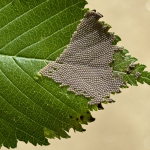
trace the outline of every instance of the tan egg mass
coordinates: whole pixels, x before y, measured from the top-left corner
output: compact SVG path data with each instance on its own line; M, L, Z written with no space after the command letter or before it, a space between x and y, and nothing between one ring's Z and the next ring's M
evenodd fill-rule
M69 86L68 91L72 91L78 95L83 95L88 98L92 98L89 102L90 105L101 103L103 101L113 101L109 98L108 98L111 92L120 92L119 88L125 84L120 76L114 77L112 69L109 64L114 61L113 60L114 51L123 49L119 47L111 44L115 40L115 36L111 33L108 32L109 26L102 23L97 20L103 16L99 13L95 11L88 11L84 16L77 28L77 30L73 35L71 40L69 44L62 54L55 61L50 63L40 71L42 75L53 79L55 82L62 83L60 86Z

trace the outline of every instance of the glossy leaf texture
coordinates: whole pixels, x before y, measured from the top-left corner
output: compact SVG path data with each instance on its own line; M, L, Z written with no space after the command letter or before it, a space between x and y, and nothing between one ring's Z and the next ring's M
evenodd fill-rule
M65 88L61 88L52 80L44 78L38 73L40 69L44 67L48 62L56 59L68 44L73 33L75 31L80 19L82 19L87 9L83 9L87 2L84 0L27 0L1 0L0 3L0 144L8 148L15 148L17 145L17 140L24 141L25 143L29 142L36 146L37 144L44 145L50 145L46 137L51 138L67 138L71 137L67 133L70 128L80 132L84 131L81 125L94 121L90 113L86 99L80 96L76 96L72 93L68 95Z
M56 83L51 79L42 77L39 73L40 69L46 66L50 61L54 61L63 51L69 43L73 33L76 30L77 26L87 10L83 7L88 3L84 0L6 0L0 0L0 148L2 145L8 148L13 148L17 147L17 140L23 141L26 143L30 142L34 145L49 145L48 138L69 138L68 132L71 127L76 131L85 131L80 124L86 124L95 120L91 115L90 111L94 110L103 109L102 104L94 105L88 105L89 100L83 96L76 95L72 92L67 92L67 87L59 87L60 84ZM147 66L139 64L128 73L130 64L135 62L137 59L125 54L129 51L124 49L122 52L115 52L114 58L114 62L110 64L113 67L114 75L121 74L124 81L132 85L137 85L137 82L150 84L150 73L143 70ZM119 36L117 36L113 44L117 44L117 42L121 40ZM137 71L141 74L138 78L134 78Z

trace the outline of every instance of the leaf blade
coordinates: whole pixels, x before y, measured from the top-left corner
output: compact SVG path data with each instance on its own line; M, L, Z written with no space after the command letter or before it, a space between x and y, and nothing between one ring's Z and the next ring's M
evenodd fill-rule
M46 137L52 138L57 137L69 138L70 136L65 132L72 128L80 132L85 130L81 127L81 123L87 124L87 122L93 121L87 105L84 104L88 101L84 98L78 97L73 94L68 95L65 88L59 90L58 85L51 81L42 78L38 72L45 64L54 59L54 54L50 55L58 50L57 56L61 53L65 44L69 43L70 38L78 23L85 13L86 9L83 9L84 5L88 3L84 0L78 0L66 1L58 0L57 2L53 0L51 1L42 0L38 1L35 0L31 1L17 1L12 0L0 5L4 7L0 11L0 61L0 94L3 99L1 97L0 103L6 103L8 108L6 108L1 104L0 118L6 120L5 112L7 115L7 124L12 124L9 130L11 136L6 139L0 138L0 144L8 148L11 147L13 148L17 146L17 139L26 142L24 143L30 142L34 145L40 144L41 145L50 145ZM63 43L58 44L58 40L52 40L56 38L60 39L64 34L65 36ZM35 45L35 47L27 52L29 46L32 47ZM46 136L46 133L51 133L53 136ZM50 36L52 41L45 39ZM5 130L5 125L4 128L0 133ZM52 42L54 46L50 46ZM11 142L12 136L14 140ZM54 47L51 49L48 47ZM84 116L84 120L81 116ZM53 30L50 28L53 27ZM53 88L49 87L53 86ZM43 129L47 128L47 130Z

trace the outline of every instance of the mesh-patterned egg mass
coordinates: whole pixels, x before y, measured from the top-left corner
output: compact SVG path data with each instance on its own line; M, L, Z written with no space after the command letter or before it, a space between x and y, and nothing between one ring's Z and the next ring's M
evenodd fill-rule
M68 91L72 91L78 95L83 95L86 97L90 97L93 99L88 103L92 105L100 103L105 100L110 101L112 99L108 98L111 92L119 92L120 85L124 85L121 76L114 78L112 69L109 65L113 60L114 51L122 48L112 45L115 38L113 34L108 32L108 26L104 25L97 20L103 16L99 13L94 11L88 11L85 15L80 24L78 25L77 30L73 35L71 40L67 48L54 62L50 63L39 72L43 75L51 78L56 82L62 83L61 86L69 85Z

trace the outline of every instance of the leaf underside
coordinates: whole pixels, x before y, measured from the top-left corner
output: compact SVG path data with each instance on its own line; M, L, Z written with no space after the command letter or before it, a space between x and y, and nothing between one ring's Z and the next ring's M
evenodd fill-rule
M13 148L17 147L17 140L23 141L26 143L30 142L34 145L49 145L48 138L67 138L71 137L67 134L70 128L80 132L85 131L80 124L86 124L95 120L91 115L90 110L102 109L101 104L92 106L87 105L89 100L82 96L75 95L74 93L67 92L67 87L60 88L59 84L50 79L42 77L38 72L51 61L54 61L63 51L69 42L72 35L87 9L83 9L87 2L84 0L32 0L0 0L0 147L2 145L8 148ZM114 70L114 74L122 74L124 81L128 81L132 85L137 85L137 82L150 84L150 73L142 70L147 66L139 64L127 74L127 69L129 68L130 62L134 62L137 60L130 56L126 56L127 50L123 50L123 52L116 52L114 56L115 61L111 65ZM113 45L115 45L120 39L117 35ZM139 72L141 74L135 79L135 73Z

